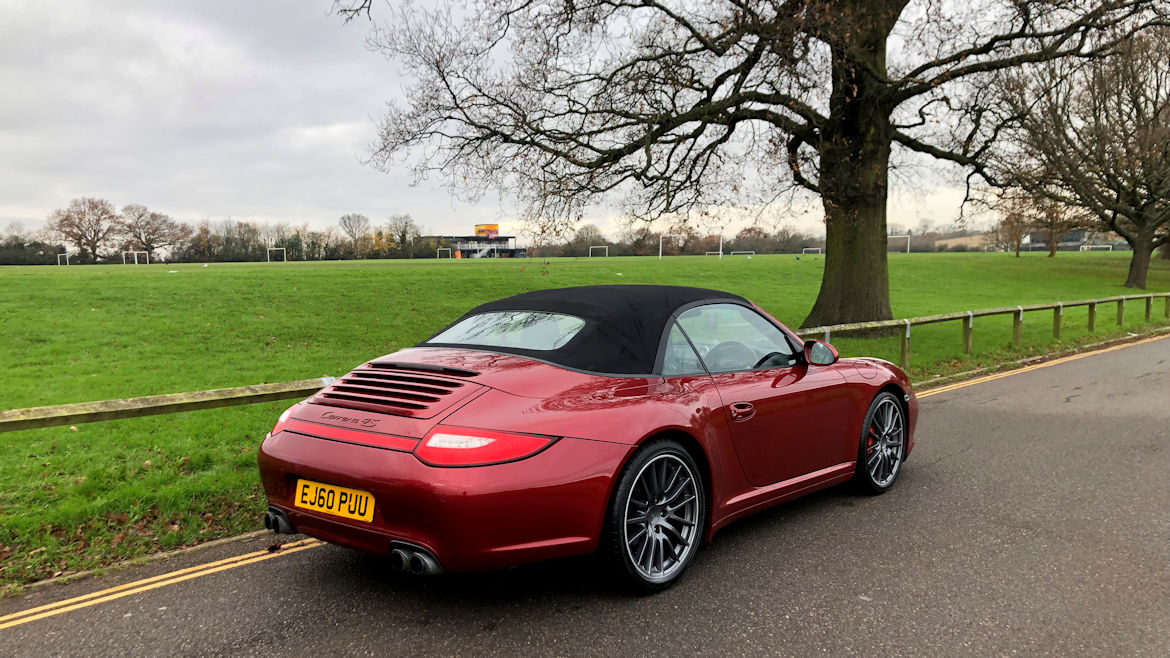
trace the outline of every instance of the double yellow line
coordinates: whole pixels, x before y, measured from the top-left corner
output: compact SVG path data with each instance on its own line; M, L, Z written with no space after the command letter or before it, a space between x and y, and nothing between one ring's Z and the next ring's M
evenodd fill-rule
M144 579L74 598L64 600L6 615L0 617L0 631L5 629L155 589L231 569L321 546L324 542L314 539L306 539L284 545L277 551L262 550L175 571Z

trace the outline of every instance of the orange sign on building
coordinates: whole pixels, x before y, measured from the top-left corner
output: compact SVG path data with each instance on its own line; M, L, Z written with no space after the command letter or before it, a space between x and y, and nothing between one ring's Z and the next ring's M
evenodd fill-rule
M499 234L498 224L481 224L475 226L475 234L477 237L492 238L497 238Z

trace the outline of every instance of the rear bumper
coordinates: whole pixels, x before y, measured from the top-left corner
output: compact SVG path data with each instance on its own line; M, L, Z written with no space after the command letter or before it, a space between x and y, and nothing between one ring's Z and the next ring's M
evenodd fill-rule
M430 550L446 570L461 571L502 568L522 563L593 552L597 545L614 476L632 447L620 444L565 438L533 457L505 464L465 468L438 468L424 465L412 453L332 441L284 431L265 439L258 456L262 482L270 505L283 510L299 532L371 554L389 555L391 540L407 541ZM298 477L370 492L375 499L374 518L369 524L296 507L292 495Z

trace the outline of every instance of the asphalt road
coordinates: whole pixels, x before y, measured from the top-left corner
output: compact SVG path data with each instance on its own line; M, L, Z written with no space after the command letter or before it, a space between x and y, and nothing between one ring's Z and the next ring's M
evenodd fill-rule
M1143 343L923 397L917 447L894 490L877 498L859 497L842 488L822 492L735 523L703 550L681 584L654 597L617 594L594 561L584 559L542 564L496 573L417 579L390 571L381 560L315 542L257 561L0 630L0 655L236 655L305 652L328 655L882 655L1170 655L1170 338ZM0 601L0 629L12 613L266 548L269 538L218 547Z

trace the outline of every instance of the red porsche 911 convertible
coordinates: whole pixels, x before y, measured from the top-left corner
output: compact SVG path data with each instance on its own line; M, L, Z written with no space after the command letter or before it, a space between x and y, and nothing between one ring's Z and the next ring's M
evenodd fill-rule
M730 293L685 287L627 285L542 290L482 304L419 345L371 360L283 413L259 450L259 468L269 503L265 526L282 533L299 532L358 550L388 556L392 566L421 574L502 568L521 563L601 551L611 557L617 573L641 590L661 590L677 581L704 542L730 522L763 508L851 479L864 491L881 494L893 485L912 447L918 404L905 373L888 362L869 358L841 359L826 342L804 341L748 300Z

